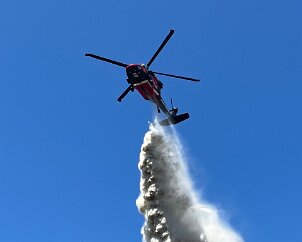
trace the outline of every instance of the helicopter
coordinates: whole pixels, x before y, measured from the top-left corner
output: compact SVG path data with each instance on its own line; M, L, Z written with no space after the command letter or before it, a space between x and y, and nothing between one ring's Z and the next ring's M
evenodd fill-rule
M90 53L87 53L84 55L95 59L113 64L122 67L126 68L127 81L129 85L123 93L118 97L117 101L121 102L127 94L131 91L137 90L142 96L146 100L153 102L157 106L158 114L161 111L168 117L159 123L164 126L173 125L181 122L189 118L189 114L185 113L177 115L178 109L173 107L172 98L171 101L172 108L170 111L167 107L161 96L161 90L163 87L163 83L155 75L159 75L191 81L196 82L201 81L198 79L176 75L168 74L160 72L151 71L149 68L158 55L167 43L174 33L172 28L169 33L159 47L152 57L146 65L142 64L127 64Z

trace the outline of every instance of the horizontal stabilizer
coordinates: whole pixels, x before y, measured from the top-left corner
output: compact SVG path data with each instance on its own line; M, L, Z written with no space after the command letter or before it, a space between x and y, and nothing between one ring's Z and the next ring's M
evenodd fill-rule
M176 116L170 116L172 117L161 121L160 120L160 124L163 126L167 126L176 124L181 122L189 118L189 114L187 113L183 113L185 114L181 114Z

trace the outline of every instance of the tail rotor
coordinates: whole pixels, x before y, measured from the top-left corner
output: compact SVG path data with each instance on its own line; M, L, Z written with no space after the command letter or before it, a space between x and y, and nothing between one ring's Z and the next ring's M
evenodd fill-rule
M172 116L176 116L177 112L178 112L178 108L174 108L173 101L172 97L171 100L171 108L173 109L169 110L169 111Z

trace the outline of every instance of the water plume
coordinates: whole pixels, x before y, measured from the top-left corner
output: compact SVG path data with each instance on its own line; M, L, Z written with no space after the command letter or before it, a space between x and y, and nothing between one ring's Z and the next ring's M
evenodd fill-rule
M243 242L243 240L220 216L216 208L200 199L194 190L188 173L182 147L175 130L169 133L155 121L150 127L149 131L145 135L143 144L141 148L140 159L138 166L141 172L140 190L141 192L136 202L138 208L145 218L145 222L142 228L143 241L148 242Z

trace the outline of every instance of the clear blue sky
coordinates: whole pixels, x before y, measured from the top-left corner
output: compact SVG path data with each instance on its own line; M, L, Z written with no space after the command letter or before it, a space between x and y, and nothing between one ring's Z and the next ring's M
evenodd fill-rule
M134 204L139 191L138 157L143 136L154 113L154 107L136 93L130 94L121 104L115 101L126 86L124 69L84 57L86 51L129 63L146 63L171 28L175 28L175 34L153 65L153 70L201 78L202 82L198 84L161 77L164 84L163 95L167 101L173 96L175 105L191 114L191 118L177 127L187 150L195 186L202 191L206 199L227 211L231 223L248 242L302 241L301 222L302 114L301 110L302 78L302 4L299 0L209 1L95 1L67 1L1 0L0 5L0 194L0 242L54 242L141 241L140 228L144 220Z

